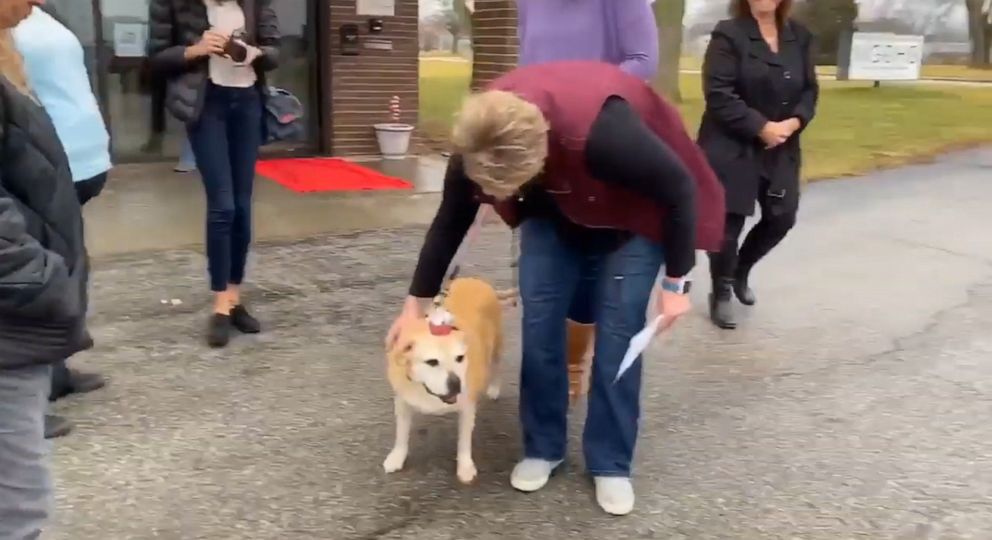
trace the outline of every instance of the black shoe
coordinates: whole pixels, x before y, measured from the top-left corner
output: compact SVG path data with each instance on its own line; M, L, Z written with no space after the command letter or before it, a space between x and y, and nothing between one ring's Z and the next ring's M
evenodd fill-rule
M222 348L227 346L230 340L231 320L231 316L217 313L213 313L209 319L207 333L207 343L212 348Z
M59 438L68 435L73 430L73 424L66 418L59 416L46 414L44 418L44 433L45 439L50 439Z
M735 329L737 326L733 311L732 297L733 293L733 279L721 278L714 281L713 290L710 295L710 315L711 319L716 326L722 329Z
M101 375L94 373L88 373L70 369L69 372L68 387L69 385L68 393L84 394L98 390L106 386L106 379Z
M734 281L733 289L735 295L742 304L748 306L753 306L756 302L756 298L754 292L748 285L750 268L746 269L738 269Z
M256 334L261 332L261 325L259 321L251 315L243 305L237 305L232 310L230 314L231 324L234 328L245 334Z

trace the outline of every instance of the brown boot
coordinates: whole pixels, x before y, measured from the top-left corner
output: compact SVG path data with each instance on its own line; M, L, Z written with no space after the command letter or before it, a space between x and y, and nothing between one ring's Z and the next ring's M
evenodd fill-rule
M588 391L589 371L589 362L595 330L595 325L580 324L568 319L567 324L567 344L566 355L568 366L570 403L574 404L576 400Z

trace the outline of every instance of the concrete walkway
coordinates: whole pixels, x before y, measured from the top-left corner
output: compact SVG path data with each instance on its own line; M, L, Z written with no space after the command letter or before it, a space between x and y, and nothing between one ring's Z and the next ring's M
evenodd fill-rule
M143 212L173 213L173 224L154 231L166 245L176 230L197 230L197 186L149 199L120 182L117 193L89 211L95 258L93 331L100 347L72 362L111 376L106 390L59 404L57 410L78 422L77 433L55 443L58 512L51 540L226 539L434 540L556 538L693 539L992 538L992 234L992 149L948 156L936 163L812 186L804 196L799 228L754 275L759 302L736 332L718 332L704 319L705 285L694 294L698 311L648 357L637 472L638 510L626 519L609 519L596 508L577 444L584 408L575 411L569 467L542 492L528 496L512 492L506 481L520 447L517 419L518 314L511 312L504 398L483 408L476 435L479 484L460 488L454 477L455 426L451 420L417 424L407 471L387 478L379 467L392 441L391 396L383 376L382 336L402 297L435 195L423 195L419 210L406 198L366 198L366 213L350 225L367 232L337 234L342 199L312 198L308 214L272 207L259 214L288 224L307 219L311 239L265 243L253 260L251 301L269 327L259 338L240 338L222 353L205 349L200 334L207 307L203 259L196 250L173 248L127 253L146 246L107 248L146 231ZM495 226L485 231L466 271L508 282L508 233ZM400 216L398 228L379 229L381 215ZM263 189L261 206L276 196Z

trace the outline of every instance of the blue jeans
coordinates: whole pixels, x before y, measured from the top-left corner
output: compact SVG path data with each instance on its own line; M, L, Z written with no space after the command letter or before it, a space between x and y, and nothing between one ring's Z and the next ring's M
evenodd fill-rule
M637 235L615 251L602 254L584 253L561 241L554 223L547 220L529 219L521 225L520 288L523 310L520 416L523 430L525 456L555 461L564 459L566 453L568 398L565 319L580 287L589 275L595 278L591 311L597 325L592 373L583 443L588 471L595 476L629 476L638 429L640 410L641 362L637 362L617 383L613 382L630 340L645 325L645 313L659 269L664 262L663 247Z
M203 182L207 201L206 247L211 290L217 292L226 290L229 284L239 285L243 280L252 231L252 198L256 162L262 134L262 106L261 97L257 89L220 87L209 83L201 115L198 121L188 126L188 135Z

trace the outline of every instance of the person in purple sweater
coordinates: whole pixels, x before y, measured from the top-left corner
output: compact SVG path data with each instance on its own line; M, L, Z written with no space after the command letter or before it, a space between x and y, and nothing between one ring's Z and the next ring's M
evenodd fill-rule
M598 60L616 65L625 71L644 80L654 79L658 66L658 34L650 0L518 0L519 65L523 66L548 62L574 60ZM594 333L593 294L596 272L591 272L582 280L589 285L580 288L569 312L568 329L567 360L570 382L570 396L573 401L586 392L588 385L588 366Z
M646 81L654 78L658 68L658 34L650 0L518 0L519 65L524 66L549 62L574 60L601 61L619 66L624 71ZM580 278L583 284L577 287L568 315L566 358L570 382L570 395L573 401L586 392L595 319L593 296L599 272L593 265L586 265ZM625 514L633 510L634 494L629 477L597 478L597 499L606 511L613 514ZM527 456L516 466L511 477L511 485L525 492L542 486L558 464ZM520 242L528 243L527 229L522 229Z
M658 66L658 35L650 0L518 0L519 65L523 66L547 62L571 60L599 60L617 65L623 70L644 80L650 80L655 76Z

